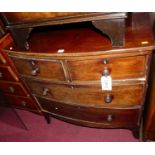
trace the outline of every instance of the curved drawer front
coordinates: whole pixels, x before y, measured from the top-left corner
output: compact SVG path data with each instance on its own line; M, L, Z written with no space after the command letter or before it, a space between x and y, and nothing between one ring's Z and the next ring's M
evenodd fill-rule
M100 108L83 107L77 106L73 106L56 102L53 102L49 100L42 98L39 97L37 98L42 107L44 111L48 111L48 112L57 116L59 117L63 116L62 117L78 121L84 121L86 126L86 122L94 124L98 124L104 125L108 127L123 127L135 125L138 121L138 116L139 110L137 109L118 109Z
M1 81L0 84L0 90L1 90L5 93L12 94L12 95L27 96L29 95L21 83L15 82L9 82Z
M6 97L9 102L13 107L18 108L29 110L34 110L34 111L38 110L38 109L34 102L31 98L25 97L21 97L17 96L19 97L13 95L9 95L5 94Z
M49 98L54 101L62 102L72 104L87 106L93 106L110 107L114 106L123 107L127 107L132 106L139 105L143 102L142 101L144 90L144 85L142 84L132 85L114 86L112 91L102 91L99 85L95 87L93 86L74 86L55 84L46 83L41 82L37 82L33 80L26 80L27 83L31 90L33 94L44 97Z
M36 60L30 59L21 59L13 57L11 57L20 74L33 77L40 78L55 80L57 80L64 81L65 79L63 69L60 62L58 61L53 60L49 61L45 60L40 60L34 59Z
M115 79L132 78L141 77L145 75L145 64L146 66L145 56L138 56L136 57L119 58L107 59L102 59L88 60L74 61L70 61L69 60L68 65L70 72L71 76L70 74L72 80L79 80L83 81L100 80L100 79L103 74L105 69L108 69L111 76L114 80Z
M19 81L18 77L16 75L13 71L9 66L5 66L1 65L0 68L0 80L13 81Z

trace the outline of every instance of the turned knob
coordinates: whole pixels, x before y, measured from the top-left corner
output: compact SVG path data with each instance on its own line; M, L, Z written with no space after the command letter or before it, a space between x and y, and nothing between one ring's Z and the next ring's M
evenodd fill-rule
M34 68L31 72L32 77L33 76L36 76L38 73L39 72L39 68Z
M32 67L31 75L34 76L36 76L38 74L39 70L39 68L37 66L37 62L32 60L31 62L30 60L30 63Z
M104 96L104 102L107 103L111 103L113 99L113 96L110 94L108 94Z
M109 68L105 67L103 70L103 76L107 76L111 73L110 72Z
M47 94L49 91L49 89L48 88L44 88L43 91L42 95L45 96L47 96Z
M15 92L15 88L11 86L10 85L9 89L11 93L14 93Z
M107 59L104 59L103 62L103 64L108 64L109 63Z
M108 114L107 119L108 122L111 122L113 119L113 115L112 114Z
M22 106L26 106L26 102L24 101L22 101L21 104Z
M29 43L27 42L25 42L25 46L26 50L29 50Z

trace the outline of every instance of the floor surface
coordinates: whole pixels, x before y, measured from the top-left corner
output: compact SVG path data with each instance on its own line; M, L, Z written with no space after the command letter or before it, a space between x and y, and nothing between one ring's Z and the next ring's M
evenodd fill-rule
M41 116L37 115L33 113L21 110L5 109L1 109L0 112L0 141L3 142L138 142L139 140L134 138L131 131L130 130L122 129L99 129L83 127L67 123L53 118L51 124L47 124L45 119Z

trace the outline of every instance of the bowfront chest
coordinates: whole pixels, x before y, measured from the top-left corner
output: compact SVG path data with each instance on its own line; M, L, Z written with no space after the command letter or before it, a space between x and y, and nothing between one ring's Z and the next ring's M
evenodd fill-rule
M153 39L150 25L149 24L149 15L144 13L136 13L132 15L132 19L127 18L125 24L124 35L122 37L124 44L117 44L118 46L114 46L108 36L103 34L88 21L84 22L51 26L37 25L33 24L28 26L34 28L26 42L26 49L21 48L13 42L7 46L6 46L4 50L12 60L18 71L21 77L25 82L31 94L37 102L41 110L46 118L53 117L72 123L84 126L102 128L124 128L131 129L136 137L138 137L144 104L148 81L148 77L152 51L154 47ZM112 27L113 31L117 32L117 27Z

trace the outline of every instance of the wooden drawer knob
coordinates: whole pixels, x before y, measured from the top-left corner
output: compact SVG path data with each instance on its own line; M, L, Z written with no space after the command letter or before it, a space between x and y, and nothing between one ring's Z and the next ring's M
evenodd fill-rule
M10 85L9 89L11 93L14 93L15 92L15 88L11 86Z
M27 104L25 101L21 101L21 105L25 107Z
M108 94L104 96L104 102L107 103L111 103L113 99L113 95L109 94Z
M30 46L29 48L29 43L27 42L25 42L25 46L26 50L29 50Z
M107 119L108 122L111 122L113 119L113 115L112 114L108 114Z
M103 64L108 64L109 63L107 59L104 59L103 62Z
M39 72L39 67L37 65L37 61L32 61L34 60L30 61L30 63L32 67L31 75L34 76L36 76Z
M47 94L49 91L49 89L48 88L44 88L43 91L42 95L45 96L47 96Z
M55 107L55 110L58 110L60 108Z
M37 68L35 68L31 71L31 75L34 76L36 76L38 74L39 70L38 66Z

